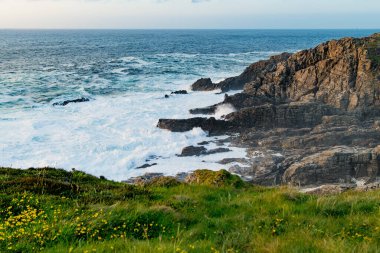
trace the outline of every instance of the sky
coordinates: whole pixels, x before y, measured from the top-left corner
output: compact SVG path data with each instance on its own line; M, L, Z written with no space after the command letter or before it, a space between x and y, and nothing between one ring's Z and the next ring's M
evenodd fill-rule
M144 29L166 28L171 29L179 28L204 29L267 29L338 28L370 28L375 29L380 28L380 0L0 0L0 28L76 28L83 29L87 28Z

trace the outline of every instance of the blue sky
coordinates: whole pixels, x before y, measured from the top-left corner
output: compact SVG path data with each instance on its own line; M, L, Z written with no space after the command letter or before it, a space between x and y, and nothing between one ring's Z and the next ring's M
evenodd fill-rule
M291 28L295 29L302 28L380 28L380 0L0 0L0 28L149 28L256 28L260 29L271 28Z

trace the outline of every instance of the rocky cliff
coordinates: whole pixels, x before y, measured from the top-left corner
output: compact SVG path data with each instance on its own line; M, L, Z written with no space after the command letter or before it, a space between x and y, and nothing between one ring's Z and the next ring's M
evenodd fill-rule
M200 79L191 86L196 91L219 89L223 92L239 89L243 92L230 96L226 95L224 100L219 104L191 110L192 114L214 114L217 107L226 103L237 110L225 116L223 120L201 117L179 120L161 119L158 127L174 131L187 131L194 127L200 127L212 134L239 134L231 138L232 144L248 148L248 158L243 166L231 166L230 171L237 173L254 183L267 185L287 183L306 186L345 182L350 183L363 178L368 181L376 180L380 175L378 147L380 143L380 102L380 33L364 38L345 38L324 43L314 48L292 54L284 53L253 64L246 69L241 75L227 79L219 83L214 83L209 79ZM255 152L264 154L258 157Z

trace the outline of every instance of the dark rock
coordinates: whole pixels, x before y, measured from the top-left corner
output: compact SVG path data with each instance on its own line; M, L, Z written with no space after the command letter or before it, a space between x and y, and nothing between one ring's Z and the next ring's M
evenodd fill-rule
M204 115L210 114L214 114L217 107L217 105L214 105L212 106L207 107L203 108L199 108L191 109L188 111L192 114L206 114Z
M212 149L207 151L206 154L208 155L212 154L221 153L230 152L231 150L227 148L215 148L217 149Z
M203 108L199 108L191 109L189 112L192 114L214 114L219 106L228 104L237 110L267 104L273 104L274 102L275 101L271 98L266 96L255 96L245 93L239 93L229 96L225 96L225 98L223 102L210 106L205 107Z
M187 94L189 93L185 90L180 90L176 91L170 93L172 94Z
M71 103L79 103L86 102L90 101L90 99L82 97L82 98L71 100L66 100L62 102L59 102L53 103L53 106L65 106Z
M180 155L177 155L182 157L193 156L200 156L206 154L207 150L205 147L201 146L190 146L183 148L183 149Z
M217 120L214 118L207 118L197 117L199 118L181 119L159 119L157 127L175 132L184 132L189 131L196 127L201 127L204 131L208 131L210 135L211 134L219 134L224 133L232 128L228 121L221 120Z
M179 156L183 157L190 156L196 156L209 155L219 153L230 152L231 150L227 148L219 148L208 150L205 147L201 146L189 146L184 148Z
M170 96L166 94L165 95L164 97L166 98L169 98Z
M157 163L149 164L147 163L143 165L136 168L137 169L143 169L151 167L157 165Z
M217 89L217 88L216 84L213 84L210 78L202 78L196 81L196 82L192 84L191 89L194 91L208 91Z

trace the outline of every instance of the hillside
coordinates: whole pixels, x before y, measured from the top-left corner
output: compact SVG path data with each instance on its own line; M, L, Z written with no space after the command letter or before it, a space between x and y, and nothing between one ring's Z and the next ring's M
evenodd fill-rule
M70 172L48 168L23 170L0 168L0 252L183 252L377 252L380 246L380 222L378 218L380 203L380 190L366 192L350 191L337 195L322 196L302 194L290 188L265 188L244 183L237 177L225 172L197 171L188 178L187 183L181 183L171 178L158 178L140 185L131 185L109 181L104 178L97 178L79 171Z

